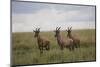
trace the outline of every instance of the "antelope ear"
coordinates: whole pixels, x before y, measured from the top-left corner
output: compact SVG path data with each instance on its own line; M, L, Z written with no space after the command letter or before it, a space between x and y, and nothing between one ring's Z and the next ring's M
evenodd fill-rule
M56 27L56 30L58 30L58 27Z

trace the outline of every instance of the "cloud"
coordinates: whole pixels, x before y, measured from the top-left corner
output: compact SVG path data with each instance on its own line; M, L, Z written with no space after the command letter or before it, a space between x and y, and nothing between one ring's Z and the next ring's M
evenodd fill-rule
M12 1L12 13L17 13L21 14L32 13L34 12L35 14L35 12L40 10L43 9L48 9L48 5L42 3L38 3L26 2L16 1Z
M29 3L33 6L31 7L33 8L29 8L29 11L27 13L23 10L25 9L19 10L21 9L17 9L19 7L11 8L14 10L15 9L17 10L13 11L12 16L12 31L15 32L33 32L31 31L37 27L40 27L42 31L46 31L53 30L58 26L61 26L63 30L64 29L68 27L68 26L72 26L74 30L75 29L82 29L89 28L87 29L91 28L95 28L95 7L89 6L91 7L87 6L79 6L67 5L49 4L45 4L46 7L44 7L44 4L39 5L35 3L35 5L32 5L33 3ZM27 9L28 9L28 4L26 8L26 6L24 3L25 6L21 6L21 7L19 6L20 8L24 8ZM40 8L36 9L35 9L35 6ZM15 5L17 6L19 5L17 5Z

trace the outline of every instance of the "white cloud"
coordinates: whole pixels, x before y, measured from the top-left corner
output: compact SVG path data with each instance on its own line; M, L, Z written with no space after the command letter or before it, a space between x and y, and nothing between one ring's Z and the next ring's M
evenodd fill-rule
M91 15L89 12L88 16L86 12L86 14L81 13L81 11L60 11L53 8L49 9L51 10L47 9L40 10L34 13L24 14L12 14L12 31L15 32L24 32L33 31L31 30L37 27L40 27L42 31L43 30L53 30L56 28L54 27L60 26L64 29L65 28L68 26L73 26L74 29L87 28L95 28L95 23L96 22L92 21L87 20L89 21L84 20L88 18L92 16ZM74 22L72 21L77 20ZM82 21L80 20L81 18L82 20ZM81 21L76 21L79 20Z

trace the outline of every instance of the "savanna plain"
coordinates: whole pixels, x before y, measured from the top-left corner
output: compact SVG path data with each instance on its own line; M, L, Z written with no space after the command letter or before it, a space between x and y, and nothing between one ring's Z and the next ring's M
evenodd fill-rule
M96 59L96 42L95 29L86 29L82 30L74 30L72 31L72 35L77 34L80 39L80 48L75 48L75 50L73 51L68 50L70 49L64 48L65 49L61 51L59 46L58 46L56 38L54 37L55 33L56 32L50 31L44 32L40 32L40 35L43 36L47 37L50 41L50 50L48 51L44 50L43 54L40 54L40 52L38 48L37 40L38 39L34 38L34 33L32 32L13 32L12 35L12 61L13 65L21 65L36 64L43 64L54 63L73 62L88 61L95 61ZM61 31L61 35L64 37L67 37L67 32L65 31Z

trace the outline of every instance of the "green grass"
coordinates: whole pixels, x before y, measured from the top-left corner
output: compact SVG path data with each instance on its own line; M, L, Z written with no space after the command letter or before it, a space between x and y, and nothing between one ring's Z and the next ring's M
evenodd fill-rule
M19 65L34 64L40 64L55 63L68 62L83 61L92 61L96 60L96 52L95 37L95 30L90 29L88 30L75 30L72 32L74 36L74 34L77 34L78 35L81 41L81 45L80 43L81 47L80 48L76 48L74 51L70 51L67 49L65 48L62 52L60 49L58 45L55 37L54 36L55 33L53 32L41 32L40 34L44 36L45 36L50 39L51 44L50 49L50 51L43 51L45 52L41 55L39 51L36 39L34 37L34 33L30 32L26 32L14 33L12 35L12 51L13 49L12 53L13 65ZM63 32L65 31L61 32L62 36L65 37L66 37L67 33L68 32Z

